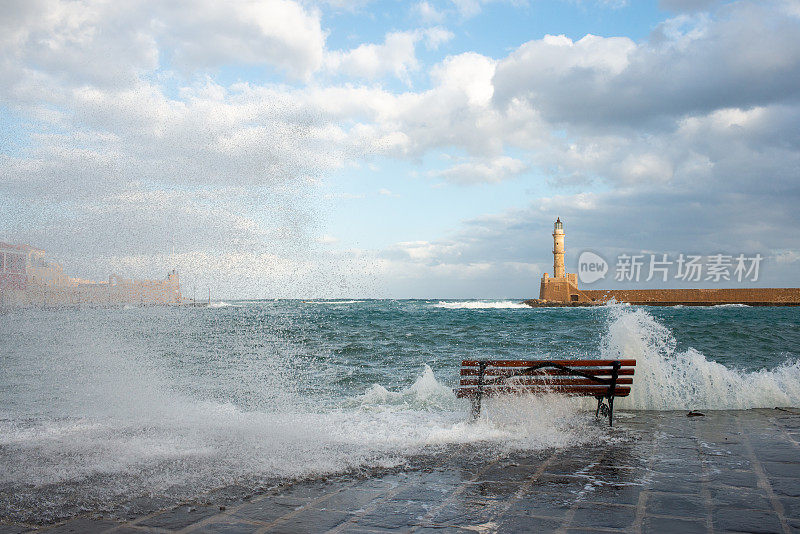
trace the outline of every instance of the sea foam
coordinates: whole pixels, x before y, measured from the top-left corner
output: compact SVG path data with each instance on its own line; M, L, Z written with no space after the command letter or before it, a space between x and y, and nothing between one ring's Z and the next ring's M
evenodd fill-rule
M301 335L305 329L277 316L262 321L261 308L250 306L241 309L254 317L242 327L239 315L188 314L182 309L144 309L139 313L99 311L30 312L5 316L2 330L13 350L4 356L4 402L0 404L0 483L15 500L0 498L0 516L33 521L47 521L91 507L113 507L140 496L164 496L176 502L221 485L238 484L253 488L272 481L402 465L412 457L447 453L477 442L482 451L537 450L615 439L624 424L609 432L605 425L593 423L593 399L573 399L557 396L487 398L478 422L469 423L469 403L454 394L461 354L454 354L445 366L392 360L391 345L375 345L375 356L358 365L344 361L328 367L329 353L314 354L310 364L300 356L307 346L304 336L295 345L285 332ZM595 351L599 358L636 358L637 364L631 397L618 400L618 408L639 410L728 409L800 405L800 363L792 359L770 369L744 371L723 366L693 348L678 350L675 334L643 307L615 305L597 308L601 326ZM375 370L375 383L360 381L352 394L339 390L357 365L362 372ZM453 302L463 308L524 306L510 301ZM507 313L533 321L546 321L562 312L557 309L521 316L512 309ZM323 376L333 379L330 397L307 394L321 389ZM183 322L207 320L204 327L191 330ZM186 334L176 338L164 337L173 327ZM385 334L396 342L403 330Z
M512 309L516 308L523 309L533 309L529 306L521 302L504 300L505 301L440 301L433 306L433 307L451 309Z
M600 353L602 358L631 358L637 360L631 395L619 401L618 406L631 409L658 410L683 409L729 409L772 408L776 406L800 406L800 360L787 361L775 368L756 371L737 370L707 359L705 355L691 347L683 351L676 349L677 341L672 332L642 307L606 306L609 314L607 330L601 342Z

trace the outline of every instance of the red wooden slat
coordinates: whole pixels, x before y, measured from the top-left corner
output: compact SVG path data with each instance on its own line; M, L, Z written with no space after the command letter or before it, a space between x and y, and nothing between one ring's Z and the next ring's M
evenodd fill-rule
M483 396L493 396L503 394L521 394L530 393L543 394L552 392L570 396L585 396L606 395L609 389L608 386L550 386L546 387L532 386L522 386L518 387L504 386L497 387L485 387L483 390ZM478 390L474 387L459 388L457 392L457 397L462 398L475 396ZM631 388L626 386L616 387L614 391L615 396L628 396Z
M526 377L514 377L498 385L506 384L513 385L594 385L609 387L587 378L573 378L553 379L541 377ZM462 378L460 382L460 386L478 385L478 378ZM633 383L633 378L618 378L616 382L619 385L629 385Z
M527 376L574 376L567 372L556 368L538 369L525 374ZM484 376L493 376L506 375L518 371L513 368L487 368L484 372ZM611 378L611 369L601 369L579 368L580 371L594 376ZM475 367L465 367L460 370L460 376L479 376L479 368ZM635 373L635 368L621 368L617 374L631 376Z
M615 360L487 360L488 365L496 367L527 367L539 364L546 361L565 366L587 366L591 367L606 366L611 366ZM636 359L626 359L620 360L621 366L636 366ZM479 360L462 360L462 366L479 366Z

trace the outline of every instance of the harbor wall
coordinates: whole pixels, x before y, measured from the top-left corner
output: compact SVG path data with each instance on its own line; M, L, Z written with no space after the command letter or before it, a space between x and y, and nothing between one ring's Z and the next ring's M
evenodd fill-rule
M578 290L591 301L600 302L606 302L612 299L621 302L646 305L697 305L702 306L732 304L763 305L777 306L784 305L800 305L800 288L718 288L714 289L650 289Z

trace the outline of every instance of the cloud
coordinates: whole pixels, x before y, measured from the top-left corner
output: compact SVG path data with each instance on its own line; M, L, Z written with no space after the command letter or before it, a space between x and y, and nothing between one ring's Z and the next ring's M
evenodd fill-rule
M345 200L354 200L366 198L364 194L356 194L344 192L345 193L326 194L325 197L326 199Z
M316 241L321 244L326 245L330 245L338 243L340 240L339 238L326 234L324 235L319 237Z
M436 50L443 44L453 39L454 35L452 32L442 27L437 26L435 27L427 28L421 32L424 38L426 47L431 50Z
M528 0L450 0L457 13L464 19L475 17L482 12L484 6L493 3L499 3L503 2L515 5L528 5Z
M795 99L800 91L800 36L798 18L784 9L780 3L739 3L720 8L711 23L704 17L667 21L655 30L650 41L638 44L626 38L587 36L577 41L561 36L550 36L524 44L497 65L494 97L498 106L505 106L516 100L522 100L538 110L547 121L598 127L655 125L656 121L730 107L744 108Z
M714 6L719 4L722 0L659 0L659 7L662 9L675 12L692 12L706 10Z
M708 254L722 252L735 255L760 253L767 258L762 266L760 284L765 287L790 286L795 278L793 271L800 248L800 238L792 235L788 240L783 228L796 226L799 216L789 210L778 210L767 221L760 215L776 201L772 195L745 197L734 194L679 192L661 187L643 191L612 191L592 194L582 193L537 199L525 207L464 221L454 232L439 240L396 243L381 252L380 286L396 288L392 296L445 296L466 298L511 296L529 297L538 295L538 277L552 269L552 223L557 214L565 223L567 246L566 264L569 271L574 272L579 252L589 249L613 260L619 253L666 253L675 258L679 254ZM414 286L398 283L398 278L415 280ZM509 292L508 288L517 288L521 293ZM508 284L498 284L502 277Z
M414 71L419 68L415 52L415 44L420 38L420 34L416 32L393 32L386 35L383 44L364 44L354 49L345 52L341 51L334 51L327 54L326 61L327 68L332 71L355 77L373 79L389 73L400 79L407 80L409 72Z
M477 160L461 163L433 174L451 183L462 185L471 185L481 183L497 183L524 172L528 167L524 162L507 156L503 156L487 160Z
M416 54L416 46L418 42L423 41L428 49L434 50L454 37L453 33L442 27L437 26L420 30L386 33L383 44L363 44L353 49L346 51L332 51L328 52L325 59L326 67L329 71L343 75L357 78L374 79L387 75L391 75L406 82L409 82L409 74L420 69Z
M349 50L327 51L320 14L307 4L274 0L228 4L224 18L217 3L180 4L35 1L9 3L0 22L0 97L29 134L0 156L0 196L15 214L0 224L0 232L64 252L74 245L89 267L94 259L146 256L148 248L186 247L181 253L229 255L246 246L266 266L266 254L302 263L315 241L305 198L322 193L316 185L336 171L389 158L418 167L431 155L449 154L454 164L438 176L459 185L494 183L524 174L534 191L541 176L566 196L534 199L527 208L467 222L453 236L399 244L382 251L353 251L323 258L336 277L346 278L351 266L365 285L372 275L401 292L388 275L430 277L455 291L458 276L488 283L493 273L507 273L519 282L548 263L548 244L534 256L519 247L551 222L554 211L570 219L571 238L616 247L604 238L635 227L629 242L641 247L679 250L681 239L708 249L799 250L789 229L797 228L797 170L800 166L800 13L787 2L743 2L709 7L707 13L685 12L661 23L648 38L548 36L528 42L497 59L471 51L448 55L429 65L416 55L420 44L434 50L454 36L443 26L386 34L382 44L363 43ZM230 82L216 72L219 67L244 64L270 67L269 81ZM477 1L458 4L464 16L484 6ZM601 193L566 194L588 184ZM407 82L404 89L394 90L391 77ZM262 210L275 214L274 223L259 215ZM104 253L106 239L117 243Z
M423 23L438 23L444 20L445 15L429 2L427 0L414 4L412 11L420 18Z
M482 10L482 5L486 1L478 0L451 0L451 1L460 15L465 18L470 18L479 14Z
M163 4L158 2L156 12L161 20L153 21L156 27L168 26L169 30L159 34L159 39L173 50L172 62L184 69L211 68L230 63L259 64L276 65L297 78L306 78L322 65L325 36L321 28L319 13L307 10L297 2L289 0L238 0L222 3L211 0Z
M494 90L492 79L495 74L495 61L485 56L474 53L464 53L454 56L448 56L439 64L433 67L431 74L439 87L445 90L463 92L467 97L469 104L486 106L493 96Z
M0 91L13 100L25 102L54 97L50 92L64 83L75 88L87 84L100 88L119 88L133 85L143 74L165 67L191 74L200 69L215 69L227 63L267 65L275 66L298 78L305 78L321 66L325 40L318 13L308 11L292 0L235 0L222 4L209 0L164 3L153 1L134 3L88 0L84 2L65 2L57 0L35 0L13 3L4 7L4 15L0 24L0 44L5 52L0 64Z

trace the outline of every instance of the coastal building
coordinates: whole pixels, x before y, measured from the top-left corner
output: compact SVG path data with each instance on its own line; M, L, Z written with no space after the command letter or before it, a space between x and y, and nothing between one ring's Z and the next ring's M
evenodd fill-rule
M541 279L540 290L540 300L556 303L592 303L591 299L585 295L577 287L577 273L566 273L564 261L565 247L565 234L562 221L558 217L554 224L553 238L554 242L553 248L554 264L552 278L548 273L544 273Z
M524 303L534 306L587 306L604 304L612 300L639 305L662 305L709 306L727 304L744 304L754 306L800 306L800 288L725 288L671 289L595 289L591 290L578 288L578 278L576 273L567 273L564 265L565 243L565 234L562 221L558 217L554 225L553 237L554 241L553 252L554 260L553 277L545 272L541 278L539 299L528 300Z
M127 279L115 274L110 275L108 281L98 282L65 275L62 264L47 259L44 250L22 244L0 243L0 307L92 305L96 306L125 304L138 305L158 305L177 304L182 302L178 272L172 269L163 280L141 280Z

